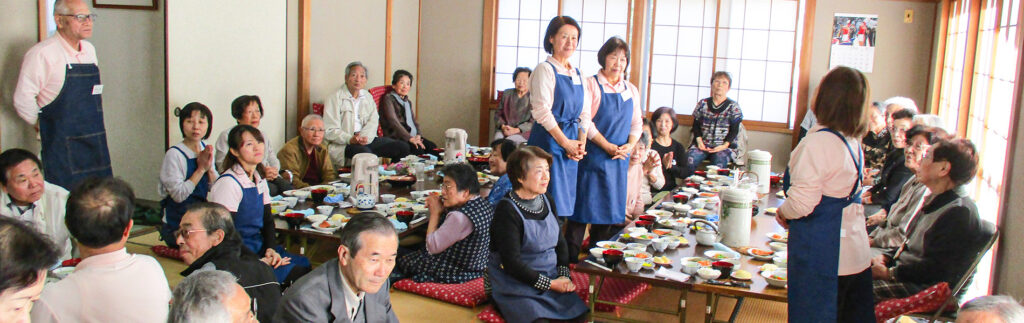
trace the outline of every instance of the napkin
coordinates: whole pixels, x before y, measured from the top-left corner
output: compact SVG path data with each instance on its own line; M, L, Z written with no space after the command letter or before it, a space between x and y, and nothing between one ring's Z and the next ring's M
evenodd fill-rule
M401 232L407 230L408 228L407 224L401 222L396 220L397 219L389 219L397 231Z
M283 213L300 213L306 215L304 216L309 216L315 214L315 211L312 209L297 210L293 210L289 209L290 210L287 210Z
M284 198L280 195L276 195L272 197L272 201L278 201L283 199Z
M712 245L712 248L716 250L723 251L727 252L732 254L738 258L742 255L741 254L732 249L725 245L719 242Z
M673 280L680 282L685 282L690 279L690 275L684 273L668 270L664 267L660 267L655 273L655 276L658 277Z
M385 166L378 166L378 171L380 175L388 176L397 175L397 172L393 170L387 170L383 167Z
M344 195L342 194L333 194L335 195L330 195L324 198L324 202L333 204L334 203L338 203L345 200Z

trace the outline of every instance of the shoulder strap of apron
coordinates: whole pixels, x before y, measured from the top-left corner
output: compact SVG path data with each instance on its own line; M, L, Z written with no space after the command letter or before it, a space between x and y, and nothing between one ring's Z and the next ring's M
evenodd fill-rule
M186 160L189 159L186 153L181 149L176 146L171 146L171 149L177 150Z
M229 174L222 174L222 175L218 177L218 179L222 178L227 177L231 178L233 180L239 185L240 189L244 190L245 189L239 181L233 175Z
M856 194L860 187L862 175L862 157L863 151L858 149L858 153L855 158L853 151L846 139L838 132L832 129L828 128L822 128L817 131L826 131L831 133L835 135L840 138L846 147L857 168L857 178L855 184L850 192L849 196L853 196Z
M595 73L594 78L599 88L600 92L600 94L604 94L603 86L602 86L600 81L598 77L598 74L596 74Z

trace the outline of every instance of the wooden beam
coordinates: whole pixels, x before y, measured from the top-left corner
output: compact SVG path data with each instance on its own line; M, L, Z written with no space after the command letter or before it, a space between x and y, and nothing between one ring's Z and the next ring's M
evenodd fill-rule
M492 104L492 98L494 94L494 72L496 45L496 33L498 0L484 0L482 43L480 85L479 131L478 146L485 146L490 136L490 107Z
M980 17L981 7L983 0L962 0L965 1L970 1L970 7L967 34L967 38L963 74L963 80L960 90L960 100L958 112L959 112L956 133L961 137L966 137L969 114L971 106L971 92L973 87L974 71L978 41L977 42L980 24Z
M811 66L812 45L816 4L816 0L806 0L805 5L805 10L800 58L800 72L797 87L797 109L796 118L793 120L794 126L791 133L793 138L791 144L794 149L799 141L800 124L808 111L809 91L809 77Z
M935 61L930 72L928 101L929 99L928 110L930 114L939 114L940 94L942 90L942 84L945 60L947 55L946 51L949 29L949 21L951 4L951 0L944 0L937 4L939 8L938 23L937 29L938 33L933 53Z
M386 0L386 15L385 38L385 55L384 57L385 61L384 68L385 84L391 84L391 76L392 62L391 58L392 48L392 30L393 8L393 0Z
M422 33L422 0L419 0L417 6L417 46L416 59L415 78L414 82L417 89L415 98L416 102L420 102L419 99L419 95L420 93L418 83L420 79L419 73L419 69L421 65L420 60L421 45ZM414 105L415 113L418 117L419 113L418 109L419 105Z
M646 1L634 0L630 9L632 13L628 22L632 28L629 42L631 46L630 69L630 82L638 87L641 84L640 75L642 71L642 61L644 45L646 39L644 25L644 15L646 11Z
M305 115L310 114L310 36L311 4L312 0L299 0L299 18L298 37L299 39L298 52L297 99L296 129L301 128L301 121Z

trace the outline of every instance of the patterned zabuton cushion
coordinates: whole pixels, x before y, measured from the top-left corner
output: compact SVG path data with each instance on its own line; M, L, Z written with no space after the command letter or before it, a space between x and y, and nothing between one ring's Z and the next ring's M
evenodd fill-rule
M610 278L605 278L599 292L598 299L602 301L608 301L618 303L629 303L650 288L650 284L629 281L620 279ZM577 288L576 292L589 306L589 275L572 270L571 274L573 282ZM597 304L596 311L609 312L613 311L619 314L619 307L605 304Z
M421 283L417 283L411 279L403 279L396 282L393 287L399 290L405 291L450 303L471 308L484 302L487 297L485 293L483 278L479 278L460 284L443 284L427 282Z
M922 291L914 295L904 298L886 300L875 305L875 314L877 322L883 322L901 315L917 313L932 312L936 311L950 296L951 292L946 282L941 282Z
M170 247L160 245L156 245L151 247L151 251L155 254L162 257L173 259L181 261L183 260L178 249L168 248Z
M505 323L505 321L495 308L493 304L488 304L481 312L477 314L477 319L487 323Z

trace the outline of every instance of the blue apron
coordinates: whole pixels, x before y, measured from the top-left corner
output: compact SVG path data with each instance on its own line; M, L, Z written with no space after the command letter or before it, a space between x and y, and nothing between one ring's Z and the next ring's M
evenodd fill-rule
M500 255L492 251L487 269L491 287L491 296L507 322L533 322L540 318L556 320L568 320L579 316L587 311L587 307L575 292L559 293L551 290L541 291L514 278L503 270ZM555 250L560 229L557 221L545 197L544 202L548 207L548 215L542 220L529 220L516 208L517 213L523 221L523 235L520 258L523 263L540 274L553 279L557 276L557 255Z
M206 202L209 189L209 176L203 176L190 195L183 201L179 203L173 200L169 195L161 200L160 204L164 212L164 222L161 228L161 234L166 244L177 249L176 239L173 235L174 231L178 230L180 222L189 205L198 202ZM185 174L187 179L191 175L198 169L197 158L189 158L185 152L176 146L172 146L171 149L177 150L186 160L187 165ZM206 148L205 144L200 141L200 148Z
M858 150L857 158L843 136L834 130L825 128L818 130L831 132L840 138L846 146L857 167L858 173L856 182L848 197L841 198L822 196L819 203L808 216L789 221L788 262L788 302L789 322L835 322L837 318L838 271L842 217L842 210L851 204L860 202L860 186L862 166L862 150Z
M259 191L257 186L249 188L242 187L241 183L233 175L225 174L219 178L229 177L238 183L242 190L243 196L238 206L234 219L234 223L237 230L242 239L245 246L262 258L265 255L260 252L263 246L263 240L262 231L264 224L263 214L264 210L263 196ZM278 245L273 249L282 257L291 257L291 262L287 265L281 266L273 269L278 282L283 282L291 270L297 266L304 267L310 267L310 262L306 257L288 252Z
M59 94L52 102L41 109L38 119L41 139L41 154L45 180L69 190L79 181L88 177L111 177L112 171L104 124L101 97L99 93L93 95L94 87L101 84L98 66L94 64L69 64L66 71L64 84Z
M578 162L567 157L565 151L540 123L534 123L528 144L543 149L552 155L552 161L550 167L549 191L558 212L557 216L571 216L574 212L574 205L576 198L576 183ZM576 68L576 83L572 77L555 73L556 84L554 90L551 111L559 127L566 137L571 140L577 140L579 136L579 116L582 111L584 90L582 84L582 76ZM546 62L552 67L553 71L558 71L552 63Z
M569 219L578 223L605 224L617 224L625 221L625 213L628 181L627 176L629 165L628 159L613 160L612 156L593 143L586 145L587 154L579 163L579 170L577 180L577 196L574 213ZM603 87L598 80L598 86L601 92L601 104L593 120L593 126L611 143L617 146L627 143L631 126L633 110L633 98L624 101L621 94L604 92Z

